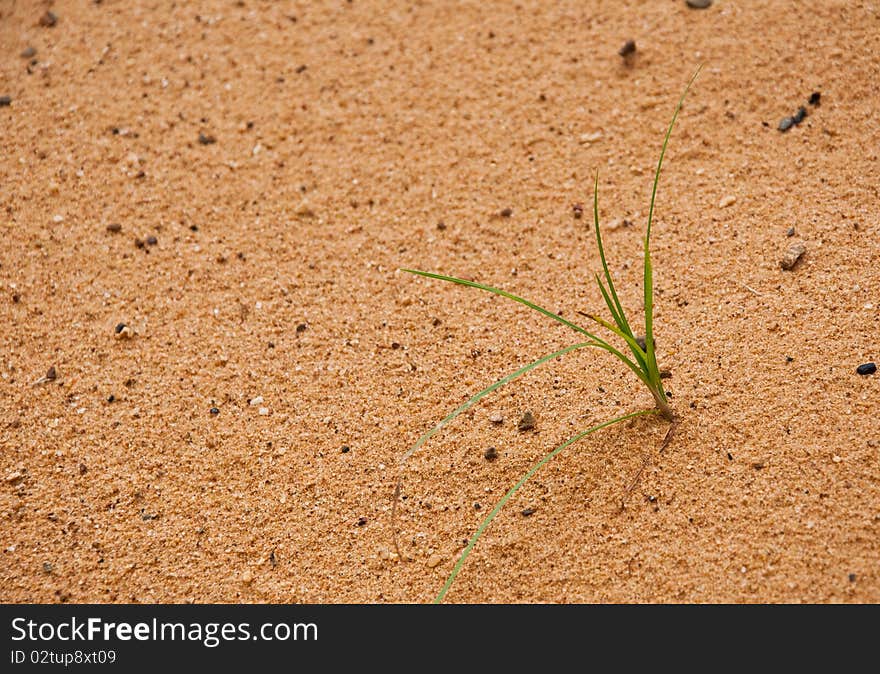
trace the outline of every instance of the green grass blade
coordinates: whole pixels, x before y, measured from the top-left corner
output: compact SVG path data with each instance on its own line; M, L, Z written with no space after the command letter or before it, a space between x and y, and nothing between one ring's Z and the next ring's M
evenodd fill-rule
M646 239L650 242L651 228L657 190L663 161L669 140L678 115L681 109L686 96L690 88L697 77L702 67L703 66L699 66L690 80L681 96L674 113L663 142L652 189L651 201L649 210Z
M626 318L625 313L616 291L607 263L599 224L598 201L598 170L595 177L594 192L594 221L597 244L604 273L607 282L611 297L614 303L613 309L610 302L606 301L616 322L622 331L632 337L633 335L630 327Z
M479 289L507 298L524 305L555 320L588 337L599 344L606 344L605 341L589 332L582 327L568 320L525 299L503 290L468 280L429 272L402 268L401 271L425 277L449 282Z
M475 394L420 437L416 442L404 455L400 461L400 467L436 433L462 413L466 411L484 397L494 391L533 369L548 361L566 354L572 351L595 345L592 341L572 345L544 356L524 366Z
M626 341L628 345L636 357L639 364L647 375L648 369L645 360L646 356L646 352L642 350L640 346L636 340L623 332L620 328L606 320L592 314L587 314L580 312L586 317L609 330Z
M459 558L446 582L434 601L435 605L441 603L446 595L468 556L488 526L509 500L527 481L560 452L589 434L617 423L639 416L658 413L656 409L650 409L624 415L597 425L577 434L553 450L533 467L504 495L490 513L485 517Z
M646 361L649 371L650 386L665 402L666 396L659 379L659 370L657 366L654 346L653 325L653 278L650 254L650 240L656 196L664 157L672 131L688 91L700 72L701 65L695 72L686 87L679 100L666 133L662 146L653 183L646 235L644 241L644 277L643 281L644 293Z

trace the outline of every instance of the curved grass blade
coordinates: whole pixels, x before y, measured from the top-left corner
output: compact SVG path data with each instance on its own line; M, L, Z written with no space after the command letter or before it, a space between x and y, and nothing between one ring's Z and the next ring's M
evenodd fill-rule
M648 371L645 360L645 355L632 336L633 335L629 335L629 339L633 339L635 347L628 341L628 345L640 367L644 372ZM620 325L617 315L607 291L604 286L600 278L597 273L596 280L607 306L611 312L616 324ZM584 312L579 311L580 315L590 318L599 322L594 315ZM619 332L614 328L609 325L609 329L618 334L626 340L623 331Z
M396 552L401 556L397 540L396 519L397 510L402 484L404 468L407 460L434 435L458 416L469 409L487 395L517 378L546 362L576 350L596 345L592 342L584 342L569 346L565 348L546 355L520 368L472 396L465 402L450 413L434 426L422 435L410 449L404 454L399 463L398 475L393 496L391 519L394 530L394 543Z
M582 327L570 321L523 298L503 290L475 282L455 277L417 270L401 268L401 271L425 277L449 282L479 289L507 298L524 305L545 315L585 335L598 344L607 344L605 341L589 332Z
M572 345L544 356L524 366L496 382L474 395L421 436L416 442L403 456L400 462L401 466L421 447L434 435L446 425L475 404L485 396L533 369L548 361L566 354L572 351L596 345L591 342L584 342Z
M610 344L582 327L567 320L525 299L503 290L468 280L429 272L401 268L402 271L425 277L454 283L487 291L513 300L546 315L588 337L593 341L592 346L606 350L616 357L635 373L640 380L648 384L646 376L639 366Z
M614 303L614 308L606 297L606 301L614 319L622 331L632 337L634 336L626 318L625 313L616 291L607 263L599 225L598 198L598 184L599 174L597 169L595 177L594 192L594 222L598 249L609 291ZM603 288L603 297L606 294Z
M699 74L702 66L699 66L688 83L678 102L664 139L653 183L646 235L644 241L644 277L643 281L644 291L646 362L649 369L649 379L656 384L652 388L660 401L666 402L665 392L659 382L659 373L654 346L653 325L653 279L650 255L650 239L656 195L664 157L672 131L686 96L691 86Z
M599 424L577 434L553 450L534 466L502 497L498 503L482 522L459 558L446 582L434 601L435 605L441 603L446 595L468 556L488 526L513 495L536 473L553 458L563 450L591 433L620 422L639 416L658 413L657 409L649 409L627 414Z

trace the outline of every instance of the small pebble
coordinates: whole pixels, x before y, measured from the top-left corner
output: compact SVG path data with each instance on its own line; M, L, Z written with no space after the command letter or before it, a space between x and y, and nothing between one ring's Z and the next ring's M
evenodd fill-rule
M873 362L869 362L858 366L856 370L857 374L862 375L869 375L874 374L877 370L877 365Z
M631 39L626 41L622 47L618 51L619 55L625 59L633 55L636 51L636 44L634 40Z
M295 330L297 334L304 332L307 328L307 324L305 323L301 323L296 326Z
M582 218L584 211L584 207L582 203L576 203L571 206L573 213L575 219L579 219Z
M254 398L253 398L249 401L249 405L252 406L257 406L261 405L264 401L264 400L262 396L258 396Z
M47 574L51 574L53 570L53 566L52 564L48 562L44 562L42 565L43 572Z
M199 133L198 142L203 145L208 145L216 143L216 138L212 135L205 134L203 133Z
M57 374L55 366L51 366L46 373L45 378L48 381L53 381L57 378Z
M135 246L139 249L143 249L145 247L145 243L142 239L135 237L134 242Z
M788 131L795 123L793 117L785 117L779 122L778 129L779 131L784 132Z
M27 46L20 54L21 57L27 59L34 57L38 51L32 46Z
M489 418L490 423L495 424L503 424L504 418L500 413L493 413Z
M111 223L106 226L106 231L110 233L117 233L121 232L122 228L121 223Z
M696 9L705 9L711 6L713 0L686 0L686 4L689 8Z
M438 221L436 225L436 228L441 231L445 230L447 228L446 224L442 221Z
M146 238L146 244L150 245L151 246L157 245L158 241L156 236L155 235L151 235Z
M123 323L118 323L114 329L114 335L116 339L130 339L135 335L130 327Z
M211 407L209 411L211 415L218 415L220 412L219 408L215 407Z
M736 203L737 198L733 195L725 195L719 202L718 208L725 208L730 206Z
M38 24L42 27L53 27L57 24L58 18L52 11L47 11L39 18Z
M806 251L806 245L802 242L791 244L784 254L780 262L780 265L783 270L792 270Z
M12 484L16 483L24 477L23 473L19 471L15 471L8 474L5 478L5 482Z
M536 512L536 508L532 507L528 507L521 511L522 516L526 517L530 516Z
M250 585L253 581L253 574L250 569L246 569L243 573L241 577L241 582L246 585Z
M499 213L501 217L508 218L512 216L513 212L514 211L510 208L504 208Z
M848 576L848 578L849 582L853 583L856 582L857 578L857 575L854 573L850 573Z
M819 106L821 99L821 92L813 92L808 99L808 103L813 106Z
M438 554L432 554L427 560L425 565L429 568L434 568L438 566L442 561L442 556Z
M786 233L787 238L788 237L793 237L795 234L795 228L793 227L789 227Z
M88 472L88 468L85 463L80 463L78 467L79 473L80 475L84 475Z
M258 411L258 414L264 416L269 414L269 409L266 407L260 407Z
M2 95L4 96L0 96L0 107L6 107L10 105L12 100L11 97L7 95Z
M343 445L341 449L341 453L349 453L350 451L350 447L346 445Z
M526 411L521 418L518 424L518 430L522 432L534 429L536 424L536 419L531 411Z
M794 116L792 116L792 121L796 124L800 124L807 115L807 111L805 107L801 106L798 110Z
M489 447L484 453L484 458L489 461L494 461L499 456L495 447Z
M358 527L362 527L366 525L368 521L367 518L362 516L358 518L357 525Z

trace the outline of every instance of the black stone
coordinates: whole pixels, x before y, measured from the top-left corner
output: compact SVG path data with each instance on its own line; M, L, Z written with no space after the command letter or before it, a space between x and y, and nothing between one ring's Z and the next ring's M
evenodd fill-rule
M115 334L119 334L126 328L126 324L121 322L116 325L114 330Z
M526 517L530 516L536 512L536 508L532 507L529 507L521 511L522 516Z
M856 372L860 375L869 375L874 374L877 370L877 365L873 362L868 362L857 367Z
M811 105L816 106L820 105L821 97L821 92L813 92L808 99L808 103Z
M209 411L211 415L218 415L220 412L219 408L215 407L211 407Z
M6 107L11 105L11 101L12 101L11 97L7 95L2 95L4 96L0 96L0 107Z

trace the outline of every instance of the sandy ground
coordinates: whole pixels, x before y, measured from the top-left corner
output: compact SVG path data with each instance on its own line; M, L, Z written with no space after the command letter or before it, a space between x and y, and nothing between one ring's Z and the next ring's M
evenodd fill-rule
M652 404L636 379L601 353L581 351L544 366L494 394L433 439L408 465L399 522L402 559L395 558L390 511L398 460L418 436L469 395L535 358L578 340L575 332L501 298L400 273L403 265L465 276L509 289L574 319L577 311L602 309L592 275L600 267L587 217L575 219L571 205L590 201L597 167L609 260L630 313L640 310L640 248L654 165L674 103L697 64L705 64L673 135L658 198L654 243L657 348L681 427L667 450L655 455L666 426L657 418L614 427L565 451L515 496L481 540L447 598L459 602L880 602L880 375L858 376L857 365L880 359L880 163L880 5L868 1L738 2L719 0L703 11L676 0L617 2L170 2L0 1L0 155L0 599L9 602L416 602L432 600L483 515L534 462L581 428ZM801 241L807 252L793 270L779 268L785 249ZM647 455L652 461L622 512L620 497ZM785 134L776 125L802 105L809 116ZM516 423L526 409L535 412L537 429L520 433ZM628 38L638 46L628 65L617 52ZM47 9L58 21L39 25Z

